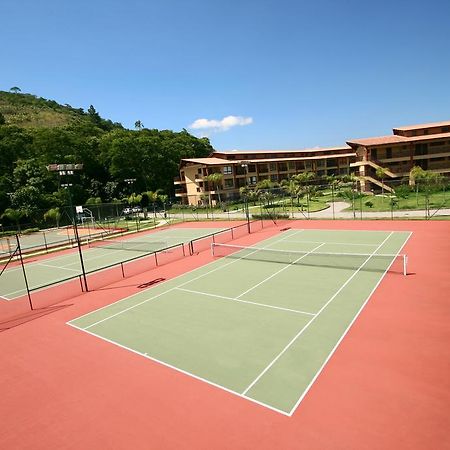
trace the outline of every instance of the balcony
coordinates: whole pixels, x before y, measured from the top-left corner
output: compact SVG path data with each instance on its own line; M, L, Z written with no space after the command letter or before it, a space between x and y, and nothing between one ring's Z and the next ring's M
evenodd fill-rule
M185 184L186 183L185 179L181 179L180 177L175 177L174 180L174 184L177 185Z

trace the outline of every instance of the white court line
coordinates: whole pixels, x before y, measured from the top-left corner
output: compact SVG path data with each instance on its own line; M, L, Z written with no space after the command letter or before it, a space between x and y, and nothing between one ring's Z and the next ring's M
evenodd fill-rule
M285 270L302 259L309 255L322 246L325 243L321 243L321 244L317 246L313 249L304 254L291 263L287 265L263 280L245 291L236 297L238 299L244 295L258 287L269 280Z
M314 316L315 313L308 312L292 309L256 302L244 300L239 299L238 297L234 298L225 296L197 291L177 287L176 289L178 290L200 295L208 296L242 303L250 304L262 307L274 309L306 315Z
M74 321L90 315L102 310L126 301L143 293L139 292L137 293L123 298L115 302L97 309L94 311L89 312L73 319L66 323L70 324L71 321ZM196 272L200 270L204 269L205 265L201 267L197 267L183 274L178 277L179 278L188 274ZM283 240L287 238L285 237L272 243L267 244L271 245ZM298 234L305 230L301 229L292 234ZM165 293L170 291L173 289L169 289L163 292ZM229 264L224 265L220 267L225 267ZM179 286L185 286L184 285ZM213 264L215 263L210 263ZM210 273L212 272L207 272Z
M118 343L103 337L72 324L70 320L67 324L79 330L117 346L130 351L133 353L140 355L155 362L159 363L164 366L168 367L193 378L204 382L207 384L214 386L227 392L252 402L252 403L260 405L286 416L290 417L293 414L294 410L289 413L287 413L263 402L259 401L247 396L231 390L227 388L188 372L182 369L180 369L165 362L154 358ZM112 305L105 305L105 306L94 311L83 315L73 320L74 321L103 309L110 307ZM139 294L134 294L119 301L114 303L116 304ZM293 235L291 234L280 240L285 239ZM276 244L279 240L269 244L270 245ZM192 272L202 269L203 267L195 269ZM305 230L298 230L295 234Z
M290 416L287 412L279 409L268 404L259 401L241 394L226 387L196 375L158 359L148 355L148 354L140 352L132 348L127 347L117 342L89 331L67 322L68 325L78 330L86 333L97 338L124 349L174 370L188 376L220 389L241 398L272 410L286 416Z
M140 302L127 308L112 315L102 319L86 327L86 329L90 328L103 322L119 315L125 312L135 308L150 301L176 289L206 276L221 269L237 262L244 258L244 255L243 257L233 260L223 265L219 266L212 270L202 274L179 285L169 289L161 293ZM278 242L287 238L287 235L281 239L269 244L272 245ZM300 230L293 234L299 233L304 230ZM206 266L202 266L201 269L202 269Z
M379 245L372 253L359 267L346 281L331 298L327 301L310 321L299 331L283 349L266 367L250 385L244 390L242 394L245 395L264 375L294 343L314 321L321 313L337 296L346 286L359 272L362 268L370 259L383 244L392 236L393 232L391 232Z
M338 242L324 242L324 244L328 245L333 244L331 245L336 245L355 246L369 246L374 247L378 245L377 243L373 244L363 243L356 243ZM289 242L296 243L315 243L319 244L321 242L319 241L300 241L294 240Z
M47 267L54 269L61 269L71 271L73 272L74 271L80 274L81 274L80 270L72 269L68 268L65 266L54 266L49 264L39 263L41 262L37 263L38 266L42 266Z
M395 260L393 260L389 266L388 266L383 274L357 312L352 320L327 357L324 362L315 375L294 406L289 413L289 416L292 416L306 395L309 391L313 384L321 373L325 366L333 355L343 339L344 339L350 329L362 311L377 288L384 278L386 274L389 270ZM397 254L398 256L412 235L411 231L403 244L398 251Z

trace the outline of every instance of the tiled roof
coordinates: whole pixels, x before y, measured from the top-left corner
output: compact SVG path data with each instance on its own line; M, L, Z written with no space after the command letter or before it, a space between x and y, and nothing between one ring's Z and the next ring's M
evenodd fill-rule
M445 121L441 122L438 122L421 124L406 126L397 127L392 130L397 131L395 130L403 131L416 130L420 129L446 126L450 126L450 121Z
M302 153L319 152L321 151L326 152L330 152L338 150L349 150L350 148L345 145L338 147L330 147L322 148L322 147L303 149L296 149L274 150L236 150L220 151L212 152L214 153L211 155L222 154L228 155L233 154L254 154L277 153Z
M394 144L403 143L407 143L421 141L428 141L445 138L450 138L450 133L445 133L407 137L395 135L384 136L378 137L358 139L353 139L346 142L352 146L358 145L365 146L372 146Z
M315 160L326 159L334 157L353 157L357 154L353 152L348 153L342 153L334 155L329 155L311 156L309 157L305 155L295 157L285 158L268 158L260 159L260 158L240 160L229 160L221 158L204 158L186 159L182 159L182 163L186 162L191 163L206 165L240 165L243 161L247 164L252 163L259 163L282 162L292 161L309 160Z
M216 165L222 165L227 162L226 160L222 158L209 157L207 158L200 158L186 159L182 159L181 162L184 163L184 162L197 164Z

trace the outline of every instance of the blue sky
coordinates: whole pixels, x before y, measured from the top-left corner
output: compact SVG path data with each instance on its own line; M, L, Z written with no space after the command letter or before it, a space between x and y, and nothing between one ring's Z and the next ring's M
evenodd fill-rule
M0 0L1 27L0 90L19 85L22 91L87 109L91 103L102 116L132 128L138 118L149 128L180 130L184 128L197 135L207 134L216 149L282 149L340 145L351 138L390 134L391 127L426 122L450 120L450 1L359 1L215 0L168 1L136 0L76 0Z

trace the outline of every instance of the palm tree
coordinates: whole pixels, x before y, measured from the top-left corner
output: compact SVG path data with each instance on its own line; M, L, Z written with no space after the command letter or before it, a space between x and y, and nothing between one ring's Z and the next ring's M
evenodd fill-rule
M61 213L59 208L58 207L48 210L44 215L44 220L48 220L53 221L56 223L57 228L59 228L59 224L61 217Z
M316 176L314 172L312 172L306 171L308 172L303 172L296 175L294 177L303 188L304 193L305 191L307 203L307 209L309 215L309 205L311 193L311 189L310 182L315 179Z
M152 203L153 207L154 218L154 222L156 222L156 201L157 203L159 196L160 191L161 193L161 189L157 189L156 191L147 191L146 193L148 197L150 203Z
M166 218L166 205L168 201L169 197L167 194L163 194L159 195L159 199L162 203L163 205L164 214L164 218Z
M292 178L289 180L283 180L281 184L284 191L289 194L291 202L291 206L292 216L292 218L294 213L293 210L293 199L299 197L301 189L297 181L294 177L290 177Z
M220 204L222 203L220 193L220 188L222 184L223 176L223 174L219 172L215 172L206 176L206 180L212 184L214 188L214 190L217 190L218 199Z
M19 210L20 209L7 208L4 212L1 217L6 218L11 221L16 223L17 228L19 233L20 233L21 229L20 228L20 219L25 215L23 211Z
M14 86L10 88L10 92L17 94L17 93L22 91L21 90L19 87L15 86Z
M135 123L135 128L140 131L143 129L144 125L141 120L137 120Z
M259 195L257 191L252 189L251 188L248 192L247 197L249 202L252 202L255 207L257 200L258 202L259 196Z
M382 191L382 202L383 204L384 194L384 179L386 175L386 169L382 168L383 167L378 167L376 170L376 177L381 180L382 186L381 185Z

